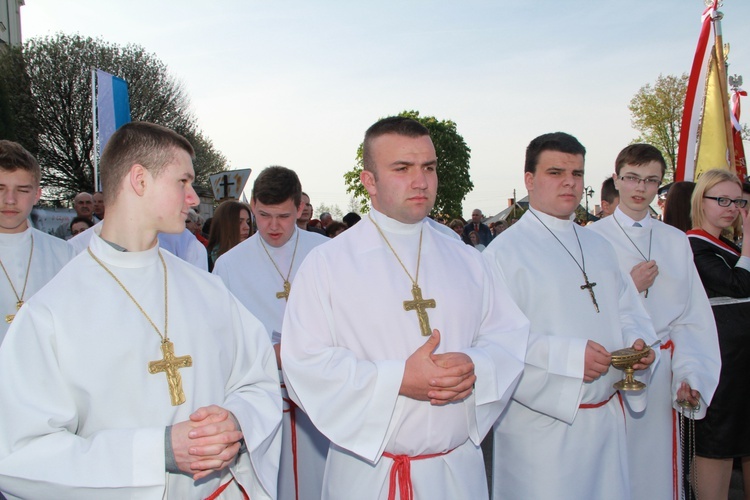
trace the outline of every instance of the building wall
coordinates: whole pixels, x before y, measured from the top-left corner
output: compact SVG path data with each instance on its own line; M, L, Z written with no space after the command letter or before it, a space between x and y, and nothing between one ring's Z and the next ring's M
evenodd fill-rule
M5 45L21 45L22 41L20 13L20 8L25 4L25 0L0 0L0 46Z

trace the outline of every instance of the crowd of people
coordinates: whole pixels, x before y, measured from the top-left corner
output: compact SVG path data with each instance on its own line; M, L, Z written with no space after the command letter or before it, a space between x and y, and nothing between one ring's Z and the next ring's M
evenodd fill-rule
M279 166L266 167L254 180L250 202L222 201L208 221L196 212L192 145L175 131L144 122L124 124L111 138L100 157L102 192L75 196L76 219L52 236L30 227L29 214L41 195L41 166L19 144L0 140L0 284L5 321L0 336L0 446L0 498L80 498L481 499L617 499L727 498L733 459L740 458L746 484L750 486L750 433L744 423L747 383L742 371L750 356L750 342L744 334L750 309L750 246L737 244L749 228L748 187L726 170L709 170L694 183L674 183L664 201L664 222L650 210L666 174L665 159L653 145L633 144L622 149L602 190L602 219L583 228L575 220L584 188L585 147L572 135L560 132L541 135L528 143L523 173L530 204L520 219L488 223L478 208L468 220L429 217L437 194L439 161L427 128L412 119L391 116L374 124L364 133L362 181L372 203L365 217L352 213L337 222L325 211L317 217L295 171ZM635 379L624 386L612 360L625 354L631 356ZM480 445L490 437L494 454L487 465Z

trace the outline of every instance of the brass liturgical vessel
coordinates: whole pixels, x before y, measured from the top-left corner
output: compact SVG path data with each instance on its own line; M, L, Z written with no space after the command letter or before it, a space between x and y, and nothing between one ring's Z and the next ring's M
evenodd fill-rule
M652 346L645 346L643 350L638 351L631 347L620 349L611 353L611 365L618 369L624 370L625 375L624 378L613 385L614 389L625 391L638 391L645 388L646 384L634 379L634 371L633 366L642 358L650 352Z

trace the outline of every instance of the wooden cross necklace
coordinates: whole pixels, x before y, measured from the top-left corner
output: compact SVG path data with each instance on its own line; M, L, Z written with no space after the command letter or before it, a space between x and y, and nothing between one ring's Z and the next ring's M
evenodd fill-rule
M411 281L412 283L412 300L403 301L404 310L409 311L416 311L418 318L420 327L420 331L423 336L430 336L432 333L429 322L429 318L426 308L436 308L436 301L433 299L423 299L421 289L418 284L419 272L421 257L422 240L423 232L421 228L418 250L417 266L416 270L414 279L405 266L379 226L369 213L368 216L387 245Z
M588 290L597 313L600 312L593 288L593 287L597 285L595 282L590 282L585 271L585 258L581 243L575 228L575 223L573 223L573 231L576 237L581 254L581 262L580 264L570 251L546 224L537 216L533 210L529 209L528 211L543 225L565 250L580 269L583 275L585 283L579 286L581 290Z
M283 281L283 291L277 292L275 297L278 299L285 299L287 302L291 288L291 284L289 280L292 270L295 258L299 240L299 229L297 229L297 234L293 254L286 277L282 273L266 247L263 239L261 235L258 236L262 246L274 267Z
M612 214L612 218L617 224L622 232L625 236L635 248L641 256L647 262L651 260L651 242L654 236L654 227L652 226L648 233L648 257L645 256L641 250L635 243L622 226L615 216L614 211ZM648 288L646 288L646 293L643 298L648 298Z
M24 303L24 297L28 281L31 266L31 262L33 254L34 244L33 234L31 235L31 246L27 268L23 286L20 296L19 296L7 271L1 260L0 261L0 265L4 273L17 300L16 307L16 311L18 311ZM5 319L6 323L11 324L16 314L6 314Z
M167 378L172 406L183 404L186 400L182 385L182 380L178 369L192 366L192 356L175 356L173 343L168 339L168 304L167 281L167 268L162 253L158 253L163 268L164 278L164 307L165 313L164 334L162 334L145 311L123 284L107 266L93 254L89 247L88 253L117 283L145 317L154 329L161 339L161 349L163 357L161 360L152 361L148 362L148 371L152 374L164 372Z

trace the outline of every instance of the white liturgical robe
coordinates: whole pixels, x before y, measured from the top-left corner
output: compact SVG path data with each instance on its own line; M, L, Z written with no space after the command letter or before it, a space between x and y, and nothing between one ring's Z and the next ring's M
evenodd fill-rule
M388 498L390 473L395 461L386 454L423 458L410 463L414 498L487 498L487 486L480 442L506 405L521 373L528 334L528 321L511 300L503 283L495 281L475 250L432 227L426 220L418 224L404 225L372 209L371 216L377 221L405 267L417 279L424 299L435 299L435 307L426 309L431 328L440 331L441 341L435 353L462 352L472 358L477 378L473 394L461 401L440 407L399 395L406 359L428 340L422 335L416 311L405 309L404 301L412 301L412 283L369 217L324 245L312 250L297 274L284 318L281 355L290 396L306 411L315 425L331 440L324 481L323 498ZM420 231L423 240L419 259ZM428 459L424 455L442 454Z
M629 275L622 274L611 246L600 236L567 220L563 220L535 211L528 212L515 224L494 239L482 255L504 275L516 303L532 322L524 372L508 409L495 425L494 444L493 498L522 500L548 498L625 500L631 498L627 461L623 407L612 385L623 377L623 372L613 368L593 382L583 383L586 344L590 338L611 352L631 345L640 337L648 344L655 342L655 332ZM582 248L588 280L596 285L593 289L600 312L596 311L589 291L580 287L585 283L582 272L560 242L569 250L580 265ZM634 409L643 410L646 390L624 396ZM539 219L560 239L559 243ZM644 374L647 383L652 366Z
M633 498L674 498L674 486L680 484L679 450L672 447L681 441L673 417L673 407L679 409L675 398L682 380L701 393L701 409L695 415L695 419L702 419L718 383L721 363L715 323L711 307L693 262L693 254L684 232L655 219L644 220L641 227L633 227L633 221L617 208L614 215L592 225L591 229L606 238L613 245L622 272L629 275L634 266L646 260L654 260L658 267L658 274L646 297L644 292L640 293L643 304L651 318L663 350L660 362L653 374L649 385L647 409L643 412L634 412L630 408L626 414L629 463Z
M287 242L278 248L265 244L268 253L263 249L260 232L255 234L218 258L212 273L219 275L232 293L264 324L273 343L279 342L284 312L287 302L283 297L277 297L277 293L284 291L283 282L289 272L289 282L293 283L296 272L311 249L330 240L321 234L300 230L295 227L295 231ZM282 386L282 395L285 399L283 437L277 497L281 500L312 500L320 498L324 468L329 442L312 424L306 415L291 405Z
M0 258L12 282L12 288L4 272L0 277L0 343L1 345L10 325L5 320L6 316L16 314L17 298L12 289L26 301L38 291L59 272L59 270L73 258L75 254L65 241L30 227L23 232L12 234L0 234ZM26 278L28 270L28 281L25 286ZM32 246L33 238L33 254L31 254Z
M168 338L173 342L175 356L192 356L192 366L179 369L186 402L172 407L166 373L149 374L148 362L162 359L159 335L123 290L86 251L80 254L22 308L0 350L0 427L0 490L9 498L125 499L205 498L233 477L253 499L275 498L280 440L281 403L273 351L261 324L233 297L220 280L155 247L143 252L119 252L94 234L89 248L115 274L162 332L165 324L164 272L158 254L162 253L168 270ZM165 467L165 427L187 420L193 411L207 405L218 405L232 412L241 426L247 450L239 454L234 464L195 483L189 475L167 473ZM241 490L230 485L221 498L237 498Z
M280 333L287 300L277 298L276 293L284 291L282 278L262 246L260 233L257 233L231 249L217 259L213 273L220 276L230 290L265 326L271 340L275 332L277 337ZM301 264L311 249L331 240L317 233L302 231L295 227L295 232L285 244L277 248L265 244L266 248L284 277L291 271L288 281L292 282ZM295 247L297 235L300 239L295 254Z

